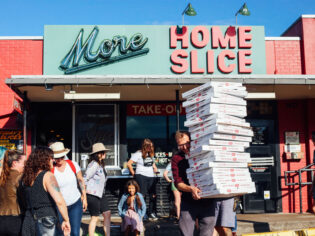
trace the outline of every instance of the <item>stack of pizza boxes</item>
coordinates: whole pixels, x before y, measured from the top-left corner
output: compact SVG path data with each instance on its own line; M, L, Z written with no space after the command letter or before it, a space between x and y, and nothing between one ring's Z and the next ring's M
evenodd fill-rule
M231 82L209 82L198 87L183 93L183 106L186 111L186 117L185 126L188 127L191 137L191 143L190 154L186 156L189 162L190 168L187 169L187 175L190 185L198 187L201 191L201 198L211 198L235 196L247 193L255 192L255 184L252 182L248 168L248 163L251 161L250 154L245 152L252 139L253 133L249 123L244 120L247 114L245 97L248 95L246 89L241 83Z

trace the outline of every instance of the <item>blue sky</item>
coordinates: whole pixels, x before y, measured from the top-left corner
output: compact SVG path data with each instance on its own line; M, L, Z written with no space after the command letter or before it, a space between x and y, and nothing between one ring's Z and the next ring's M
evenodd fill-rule
M0 0L0 36L43 36L44 25L156 25L174 25L181 24L181 14L189 1L184 0L89 0ZM265 32L266 36L279 36L296 20L303 14L311 14L315 15L315 0L247 0L246 2L252 16L238 16L238 25L260 25L265 26ZM185 25L228 25L235 24L235 14L245 1L241 0L190 0L191 3L197 12L197 16L191 17L185 15Z

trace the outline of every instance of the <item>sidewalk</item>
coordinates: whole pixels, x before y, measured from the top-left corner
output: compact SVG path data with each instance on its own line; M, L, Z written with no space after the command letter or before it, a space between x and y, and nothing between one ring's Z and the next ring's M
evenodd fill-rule
M248 233L271 232L277 231L292 230L296 230L310 228L315 228L315 215L310 213L298 214L293 213L291 214L276 213L276 214L237 214L238 226L237 235L240 235ZM159 221L148 221L144 223L145 227L145 236L180 236L178 228L178 224L172 220L168 218L159 218ZM121 235L119 226L121 221L119 217L112 217L111 236L116 236ZM81 234L85 236L87 233L89 219L88 217L84 217L81 224L83 233ZM101 223L99 223L98 232L103 232Z

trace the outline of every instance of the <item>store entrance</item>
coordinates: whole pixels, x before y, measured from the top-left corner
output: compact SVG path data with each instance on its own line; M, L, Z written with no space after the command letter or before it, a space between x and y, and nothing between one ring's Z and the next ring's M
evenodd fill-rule
M243 213L253 213L276 212L278 211L277 184L277 179L276 152L275 148L276 142L275 133L274 120L268 120L248 119L254 132L253 140L248 150L251 154L252 162L249 168L253 182L255 182L256 189L256 193L244 195L243 200Z
M118 150L117 146L118 140L117 110L117 105L113 104L76 104L76 112L75 121L76 125L75 138L77 159L80 164L83 171L86 167L88 155L91 152L93 144L99 142L103 143L110 151L107 152L107 156L105 160L106 167L114 166L118 165Z
M63 142L66 148L72 149L72 103L31 103L31 110L30 114L28 118L28 126L32 128L32 133L35 133L35 140L33 139L32 143L36 146L47 146L51 143L57 141ZM71 158L71 151L68 155L69 158Z

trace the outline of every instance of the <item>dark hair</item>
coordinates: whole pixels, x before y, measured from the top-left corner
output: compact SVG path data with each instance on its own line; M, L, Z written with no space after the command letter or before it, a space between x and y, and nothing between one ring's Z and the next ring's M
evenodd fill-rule
M146 158L148 154L150 157L154 157L154 146L153 142L149 139L147 139L147 138L143 140L142 145L141 151L142 153L142 157L145 158Z
M100 154L105 153L105 151L101 151L101 152L94 153L90 155L88 162L89 163L93 161L97 162L100 166L104 167L105 165L105 159L100 160L99 155Z
M51 166L50 165L50 161L53 157L53 152L50 148L41 146L40 146L36 148L35 148L30 155L28 160L27 161L24 169L24 173L22 177L22 182L27 186L31 186L36 178L39 171L50 171Z
M8 150L4 153L3 168L0 178L0 186L4 186L8 177L9 177L10 171L11 166L12 168L13 162L14 161L19 161L21 158L22 154L20 151L14 150Z
M128 187L130 186L134 186L136 191L137 192L135 193L140 192L140 188L138 184L135 180L130 180L126 183L125 187L125 191L127 195L128 193ZM139 196L138 195L134 196L136 197L136 201L139 208L142 208L142 204ZM127 201L127 205L130 206L131 204L131 196L128 196Z

